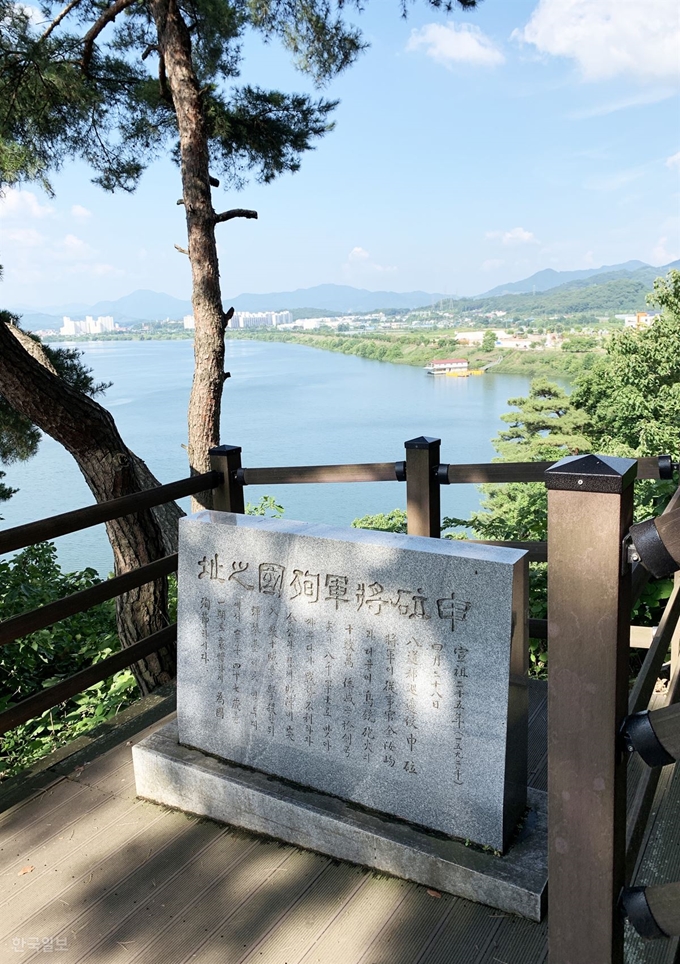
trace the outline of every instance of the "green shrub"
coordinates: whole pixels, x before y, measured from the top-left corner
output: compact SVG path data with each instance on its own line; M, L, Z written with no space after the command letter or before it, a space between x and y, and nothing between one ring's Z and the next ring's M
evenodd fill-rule
M108 601L9 644L0 650L0 711L117 652L120 647L116 629L115 601ZM60 746L70 741L110 718L138 697L138 687L131 671L127 669L112 676L7 733L0 740L0 778L8 777ZM52 543L44 543L24 550L8 561L0 563L0 618L6 619L101 582L99 575L92 568L73 573L63 573L56 559L56 549Z

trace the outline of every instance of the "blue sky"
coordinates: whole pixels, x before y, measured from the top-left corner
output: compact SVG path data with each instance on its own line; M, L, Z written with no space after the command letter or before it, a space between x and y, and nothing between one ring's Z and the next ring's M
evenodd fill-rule
M659 266L680 256L680 9L674 0L488 0L475 11L444 15L416 0L404 21L397 0L369 0L365 13L355 16L372 47L324 93L342 101L335 113L336 128L303 158L301 170L264 187L253 183L237 194L216 190L215 207L249 206L259 211L259 221L233 221L218 227L223 295L284 290L330 282L374 289L441 291L450 294L473 294L544 268L573 269L639 259ZM72 163L52 180L57 195L51 199L31 185L0 199L0 261L6 268L0 296L4 305L41 307L119 297L140 287L190 298L189 262L172 247L186 243L177 168L163 160L148 169L135 195L108 195L90 183L86 167ZM285 50L248 38L241 79L286 90L312 91L311 83L291 67Z

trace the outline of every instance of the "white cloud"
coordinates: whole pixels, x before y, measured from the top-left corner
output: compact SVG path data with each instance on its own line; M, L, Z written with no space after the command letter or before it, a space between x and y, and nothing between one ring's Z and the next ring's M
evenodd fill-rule
M350 252L348 256L348 263L367 262L370 258L369 253L364 249L362 247L356 246Z
M20 248L34 248L43 246L45 242L45 236L36 230L31 228L15 228L13 229L3 230L2 235L4 241L9 242Z
M491 271L502 266L505 262L501 259L487 259L482 263L481 267L483 271Z
M504 232L499 230L485 233L486 238L492 240L500 240L503 245L511 245L531 243L540 243L533 233L519 226Z
M626 73L644 81L674 78L680 74L680 22L676 0L560 0L541 0L524 29L513 31L512 37L535 46L540 53L573 59L578 65L584 79L590 81L602 80Z
M364 277L377 274L390 274L396 272L396 266L384 265L375 262L367 250L359 246L355 246L349 253L346 264L342 267L345 274L358 277L360 276Z
M50 217L54 214L54 210L50 205L42 204L34 193L14 188L7 188L4 197L0 197L0 218L23 220L27 218L40 219Z
M91 259L95 253L87 243L73 234L68 234L55 246L57 253L67 260L75 260Z
M680 151L671 156L667 158L665 163L667 167L671 168L676 167L680 167Z
M412 30L406 49L410 51L425 50L426 55L436 62L448 67L455 63L460 63L491 67L504 63L505 58L500 48L475 25L449 22L445 24L428 24L419 29Z
M654 265L665 265L680 258L680 251L667 248L668 238L664 236L659 238L657 243L652 250L651 254Z
M74 204L71 209L71 215L75 218L79 220L87 220L92 216L92 212L88 209L78 204Z

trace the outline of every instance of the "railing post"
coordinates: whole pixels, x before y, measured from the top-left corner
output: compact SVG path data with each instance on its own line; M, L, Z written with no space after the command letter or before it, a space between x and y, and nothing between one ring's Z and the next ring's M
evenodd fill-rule
M627 710L630 608L630 568L623 554L623 540L632 522L634 460L590 455L565 458L545 472L548 495L548 792L549 964L620 964L623 960L623 921L616 907L624 883L626 818L626 767L618 734Z
M220 472L224 475L224 483L213 490L213 506L215 510L239 513L245 513L243 486L237 477L237 470L241 468L241 447L228 445L222 445L209 450L211 469Z
M436 470L440 460L440 439L422 436L405 442L406 456L407 520L407 534L441 538L441 529L440 486L436 476Z

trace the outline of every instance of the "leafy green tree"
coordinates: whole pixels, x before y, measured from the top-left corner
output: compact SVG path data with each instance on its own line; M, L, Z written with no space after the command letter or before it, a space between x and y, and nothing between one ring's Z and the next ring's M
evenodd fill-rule
M493 441L500 461L551 461L589 449L588 417L574 407L570 397L559 387L542 378L532 381L528 397L511 398L508 403L517 410L501 415L508 428L499 432ZM474 538L494 540L544 541L547 537L547 497L545 486L540 483L506 483L480 485L483 496L480 511L472 513L470 519L444 518L443 529L465 527L471 529ZM530 565L530 617L545 618L547 611L547 565L541 563ZM543 675L547 666L547 653L544 640L530 640L530 668L535 675Z
M532 381L528 397L510 398L507 403L518 410L504 414L500 417L510 428L499 432L493 443L502 461L531 461L552 460L587 449L589 445L589 418L582 412L578 411L571 396L545 378L539 378Z
M647 302L662 308L662 314L646 329L628 329L613 333L607 346L606 355L597 361L590 370L579 379L572 397L574 404L587 413L591 421L590 432L595 450L616 454L641 457L671 454L676 461L680 456L680 270L670 270L666 278L657 279Z
M488 330L484 333L481 345L482 351L489 352L494 350L496 341L496 336L494 331Z
M563 341L561 347L561 351L574 352L581 352L590 351L597 346L597 340L591 336L571 336L570 338Z

